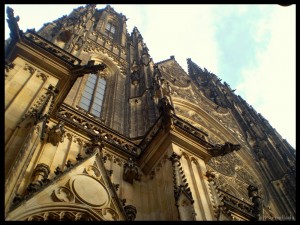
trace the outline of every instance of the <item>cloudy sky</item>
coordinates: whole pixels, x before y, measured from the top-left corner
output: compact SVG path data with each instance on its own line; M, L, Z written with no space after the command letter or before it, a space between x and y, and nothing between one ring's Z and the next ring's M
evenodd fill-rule
M127 24L128 32L131 33L134 26L139 29L154 61L158 62L169 58L173 54L176 60L187 73L187 66L186 59L190 58L202 68L212 72L230 85L232 89L236 89L235 93L243 97L257 112L262 114L277 131L294 147L296 146L296 64L296 40L296 28L295 19L296 9L295 5L284 7L277 5L227 5L180 4L168 5L145 5L125 4L117 5L111 4L114 9L128 18ZM57 5L19 5L8 5L13 8L16 16L20 17L19 26L23 31L34 28L38 31L44 23L49 22L69 13L80 5L65 4ZM9 38L9 29L5 22L5 39ZM97 4L99 10L107 5Z

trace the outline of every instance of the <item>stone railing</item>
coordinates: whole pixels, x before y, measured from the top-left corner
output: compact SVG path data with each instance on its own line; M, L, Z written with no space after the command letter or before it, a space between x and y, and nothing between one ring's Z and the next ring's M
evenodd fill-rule
M234 214L239 215L246 220L257 220L257 219L254 213L255 211L254 207L246 202L245 202L238 198L230 194L219 188L217 188L217 192L219 193L219 199L221 200L222 204L222 206L221 206L223 210L224 211L230 215L228 216L233 216L230 214Z
M107 127L101 122L88 115L78 114L77 110L64 104L56 111L56 116L60 119L66 122L72 126L76 129L79 129L83 131L88 135L92 137L95 136L101 136L102 140L116 147L121 150L126 152L135 157L139 155L141 151L139 147L128 139L115 131L114 131Z
M174 125L182 129L193 136L200 140L202 144L203 144L207 147L211 147L212 145L207 142L206 139L206 137L209 135L204 132L193 126L187 122L181 119L173 114L172 115L172 120Z

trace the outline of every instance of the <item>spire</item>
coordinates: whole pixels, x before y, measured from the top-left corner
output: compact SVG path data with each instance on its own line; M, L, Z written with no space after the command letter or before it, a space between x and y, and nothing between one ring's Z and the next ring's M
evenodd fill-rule
M224 85L220 83L221 79L220 79L214 74L210 72L204 67L203 69L196 64L189 58L187 60L188 68L188 72L191 78L196 84L200 90L204 93L205 96L219 106L224 107L228 107L227 103L225 99L226 97L223 91L224 89Z

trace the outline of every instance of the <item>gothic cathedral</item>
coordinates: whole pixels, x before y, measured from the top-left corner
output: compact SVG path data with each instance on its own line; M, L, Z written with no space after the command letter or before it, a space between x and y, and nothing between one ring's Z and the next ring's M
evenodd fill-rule
M68 15L46 24L37 32L33 29L23 32L18 25L19 17L14 15L14 9L7 7L7 22L11 31L5 46L5 221L47 221L52 220L89 221L196 220L220 221L291 220L296 219L296 176L295 172L296 152L273 128L268 121L214 74L199 66L188 57L188 74L183 70L174 57L155 63L150 56L141 34L136 26L129 35L126 26L127 18L109 5L102 9L97 9L95 5L90 4L75 9Z

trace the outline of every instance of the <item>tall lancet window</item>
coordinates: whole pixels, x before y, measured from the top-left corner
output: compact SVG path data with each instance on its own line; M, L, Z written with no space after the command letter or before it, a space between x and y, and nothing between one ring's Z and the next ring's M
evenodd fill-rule
M96 117L100 117L101 110L104 97L105 88L106 84L106 80L94 74L90 74L87 81L82 97L81 96L80 107L82 108L88 112L96 116Z
M111 38L113 38L116 30L116 28L112 23L108 22L106 25L106 27L105 31L106 35L110 37Z

